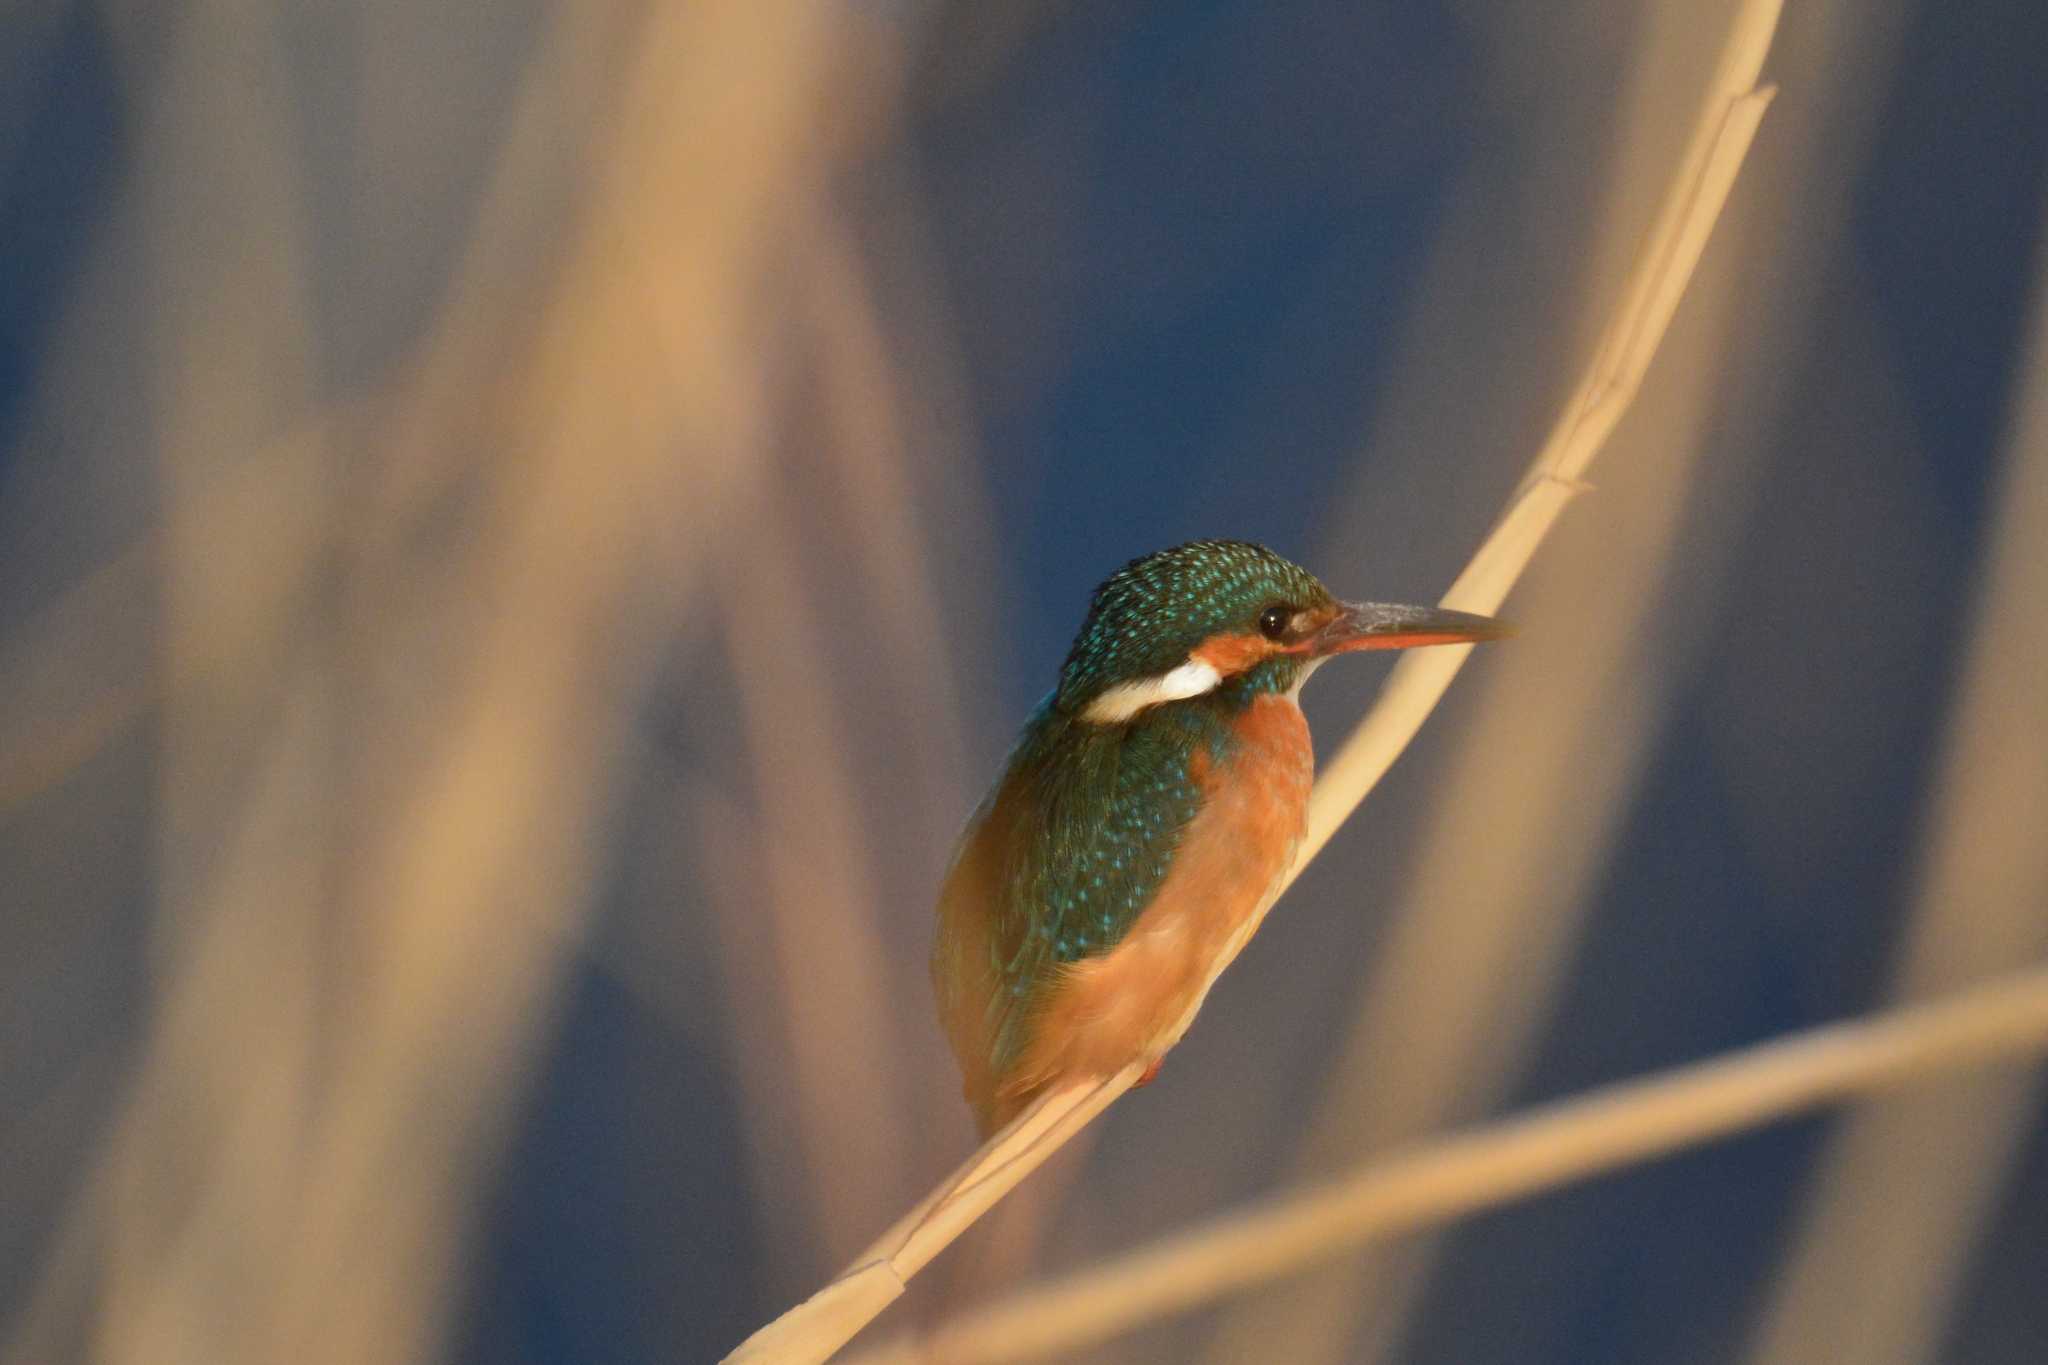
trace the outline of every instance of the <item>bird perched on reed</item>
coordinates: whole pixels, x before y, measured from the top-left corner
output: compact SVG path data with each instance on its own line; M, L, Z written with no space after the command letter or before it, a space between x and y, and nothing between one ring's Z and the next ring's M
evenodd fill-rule
M1302 684L1323 661L1345 652L1491 640L1505 632L1492 618L1435 608L1340 602L1309 572L1256 543L1205 539L1135 559L1099 586L1053 690L1033 712L995 787L968 823L941 892L931 968L943 1023L963 1075L963 1090L985 1135L1002 1126L1049 1086L1071 1079L1109 1076L1142 1061L1147 1082L1190 1024L1215 976L1254 932L1280 887L1302 838L1314 763L1307 725L1296 701Z

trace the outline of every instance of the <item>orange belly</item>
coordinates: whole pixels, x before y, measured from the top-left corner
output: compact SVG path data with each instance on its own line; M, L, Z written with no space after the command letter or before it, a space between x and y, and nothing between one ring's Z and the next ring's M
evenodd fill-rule
M1156 1061L1182 1037L1215 978L1258 927L1296 853L1304 828L1314 763L1305 718L1291 699L1272 695L1253 702L1236 725L1230 757L1197 775L1205 795L1199 814L1190 822L1158 894L1116 948L1100 957L1084 959L1066 968L1033 1021L1032 1038L1009 1073L998 1080L995 1122L1004 1122L1051 1083L1079 1077L1112 1075L1131 1063Z

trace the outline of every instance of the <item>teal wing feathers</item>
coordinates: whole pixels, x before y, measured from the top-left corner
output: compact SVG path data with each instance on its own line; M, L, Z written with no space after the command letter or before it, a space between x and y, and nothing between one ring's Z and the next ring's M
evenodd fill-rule
M1183 831L1199 809L1201 777L1223 734L1203 716L1178 708L1135 725L1103 727L1070 721L1045 706L1035 714L1000 783L969 824L942 892L932 969L946 1026L962 1068L970 1101L983 1109L1001 1077L1029 1042L1033 1016L1067 964L1110 951L1127 934L1166 877Z

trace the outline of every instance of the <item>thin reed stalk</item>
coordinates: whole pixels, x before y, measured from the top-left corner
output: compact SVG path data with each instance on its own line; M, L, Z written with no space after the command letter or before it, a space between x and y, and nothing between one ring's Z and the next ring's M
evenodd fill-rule
M1584 937L1661 750L1685 729L1685 680L1698 675L1711 617L1723 608L1742 518L1732 512L1756 485L1777 376L1813 326L1815 265L1844 203L1839 142L1860 142L1859 121L1847 120L1823 144L1814 111L1834 107L1875 35L1830 33L1812 9L1774 47L1773 72L1800 92L1798 104L1774 109L1770 141L1700 275L1651 385L1615 439L1656 455L1602 471L1597 516L1570 522L1516 595L1514 614L1533 628L1476 676L1442 770L1430 779L1424 832L1370 891L1376 939L1349 1025L1312 1108L1286 1141L1294 1156L1266 1178L1280 1189L1492 1115L1566 1019L1566 987L1589 947ZM1388 1242L1240 1298L1205 1329L1204 1365L1267 1357L1307 1365L1366 1365L1396 1359L1457 1266L1443 1256L1453 1230ZM1703 71L1700 33L1721 20L1688 3L1652 5L1620 120L1631 131L1607 190L1611 207L1598 235L1610 247L1632 246L1644 211L1639 188L1689 130L1669 117L1675 100L1686 113ZM1442 368L1447 340L1431 336L1394 375L1397 408L1424 407L1405 393ZM1434 414L1398 412L1384 424L1393 448L1427 440ZM1471 259L1453 226L1443 275ZM1461 215L1489 221L1490 187Z
M2048 848L2020 812L2048 807L2048 750L2039 739L2039 680L2048 661L2048 631L2039 606L2048 590L2048 268L2036 272L2030 341L2024 350L1995 540L1940 778L1914 915L1895 970L1894 994L1916 1000L2040 959L2048 948ZM1770 1283L1748 1356L1751 1365L1782 1365L1829 1356L1877 1365L1904 1365L1935 1358L1972 1249L1995 1212L1997 1193L2019 1158L2044 1085L2038 1073L1968 1077L1862 1109L1843 1124L1813 1180L1802 1218Z
M597 821L611 797L633 705L670 620L756 471L760 297L788 184L807 182L816 163L808 122L834 42L831 15L812 6L623 15L635 43L578 208L544 286L478 267L477 299L517 297L520 323L479 334L452 321L394 387L395 418L362 434L390 456L379 518L359 518L346 435L319 417L309 217L281 18L208 7L121 29L154 70L132 205L109 254L143 239L161 286L137 323L165 494L151 559L166 602L155 688L162 705L147 1031L40 1274L0 1351L19 1360L412 1361L443 1354L470 1263L463 1246L594 900ZM612 28L601 6L561 21L536 77L575 66L582 40ZM536 104L536 159L548 162L563 138ZM415 538L399 530L446 519L462 531ZM489 382L457 382L481 356ZM456 506L422 496L445 480Z
M1917 1077L2034 1056L2048 1049L2048 969L2036 969L1914 1008L1820 1028L1543 1107L1389 1159L1368 1162L1345 1177L1279 1197L974 1312L931 1333L852 1358L854 1365L971 1365L1022 1360L1081 1346L1155 1318L1258 1283L1384 1236L1431 1224Z
M1488 613L1498 608L1565 507L1585 486L1582 477L1636 393L1696 265L1775 89L1756 84L1782 8L1779 0L1748 0L1733 23L1689 146L1590 365L1495 528L1442 599L1443 606ZM1470 645L1405 653L1396 663L1377 701L1327 765L1312 796L1308 831L1290 881L1318 852L1392 765L1464 664Z

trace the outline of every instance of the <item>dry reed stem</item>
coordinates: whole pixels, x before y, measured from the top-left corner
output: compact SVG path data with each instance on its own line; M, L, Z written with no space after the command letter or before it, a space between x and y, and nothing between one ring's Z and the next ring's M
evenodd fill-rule
M1273 1277L1370 1240L1440 1221L1935 1071L1982 1065L2048 1050L2048 969L2036 969L1914 1008L1819 1028L1554 1104L1432 1144L1412 1154L1366 1163L1348 1176L1263 1203L970 1314L920 1340L905 1340L856 1358L857 1365L949 1365L1018 1360L1083 1345L1158 1316Z
M1498 1112L1503 1090L1528 1059L1586 927L1588 894L1675 699L1672 688L1695 644L1699 588L1679 589L1671 556L1682 530L1689 549L1682 577L1695 580L1728 552L1732 523L1705 510L1748 479L1742 440L1724 432L1709 440L1710 413L1729 402L1758 421L1758 376L1770 369L1805 312L1784 278L1816 237L1828 181L1814 172L1815 140L1797 124L1774 124L1768 166L1773 188L1750 187L1739 219L1721 224L1722 244L1694 282L1685 324L1667 339L1659 373L1619 438L1646 455L1603 484L1598 533L1565 534L1545 572L1519 587L1515 615L1530 622L1570 620L1569 630L1533 629L1477 677L1446 770L1427 795L1433 811L1412 861L1382 887L1382 935L1342 1043L1287 1166L1268 1183L1281 1189ZM1349 1256L1247 1296L1217 1315L1201 1358L1211 1365L1263 1357L1311 1365L1391 1360L1437 1263L1438 1238L1418 1235ZM1658 4L1618 115L1633 135L1610 178L1602 257L1634 244L1646 209L1641 188L1690 129L1706 27L1725 21L1693 6ZM1808 110L1830 74L1807 58L1796 75ZM1768 300L1776 326L1762 339L1739 318ZM1415 384L1442 361L1424 354L1408 363ZM1694 492L1704 479L1725 492L1703 504ZM1395 424L1394 442L1419 438ZM1749 262L1752 241L1769 259Z
M588 13L555 24L523 70L500 157L494 164L475 233L456 269L450 304L398 391L374 393L360 404L365 415L391 402L399 407L379 470L387 484L372 494L379 513L363 528L368 550L384 554L448 483L472 469L467 442L450 432L474 421L479 392L489 392L507 333L518 330L524 296L503 286L543 268L531 216L565 158L563 129L598 123L597 107L616 95L616 69L635 33L631 16ZM0 813L11 812L57 782L193 680L156 674L128 654L149 639L133 622L153 609L159 559L166 553L161 534L151 530L64 590L17 639L0 665L0 695L30 702L0 720ZM249 444L250 455L228 470L183 470L193 506L210 505L228 519L287 494L289 452L338 433L352 415L341 406L294 413L288 432ZM366 101L361 112L367 122L385 127L384 141L414 146L421 132L419 113L404 99ZM384 61L406 49L372 44ZM366 78L384 69L370 62ZM411 88L411 72L396 83Z
M208 242L176 237L162 250L183 309L151 355L168 433L171 608L164 678L194 693L174 702L163 767L176 784L160 838L164 970L135 1079L9 1351L39 1361L81 1329L97 1360L423 1359L458 1301L471 1198L547 1020L553 985L581 920L590 839L629 691L655 635L633 629L644 583L682 590L734 490L748 478L757 330L750 299L786 184L809 176L803 131L831 47L825 16L805 6L648 15L601 178L536 325L467 348L509 350L497 393L435 389L453 333L423 363L422 427L460 426L459 411L488 406L496 440L464 469L481 501L472 536L381 608L361 640L318 630L288 592L330 566L336 452L311 439L291 443L287 478L245 482L211 477L248 463L303 400L294 327L311 310L241 259L241 235L257 234L248 251L296 284L299 268L272 260L283 234L249 206L304 208L291 183L242 186L200 211L165 212L150 195L139 213L200 226ZM429 620L451 659L419 725L351 726L333 656L352 645L376 647ZM183 31L173 99L193 99L166 140L184 163L212 167L232 133L290 124L239 110L213 28ZM362 735L363 810L346 808L331 756ZM689 499L678 497L674 451L701 455ZM283 495L221 506L220 485ZM198 196L172 182L161 192L173 211ZM184 256L234 278L179 272Z
M1571 497L1583 487L1579 478L1634 396L1688 282L1773 92L1755 86L1780 10L1777 0L1750 0L1736 20L1709 90L1707 106L1592 364L1499 523L1443 599L1447 606L1489 611L1499 604ZM959 1172L828 1285L756 1332L725 1358L728 1362L823 1361L900 1294L910 1276L1136 1080L1135 1066L1113 1077L1055 1092L982 1146ZM1289 882L1358 805L1420 728L1469 652L1469 645L1410 653L1395 667L1384 690L1314 789L1307 836Z
M853 778L868 767L848 738L859 730L888 753L904 809L931 815L960 808L964 741L953 681L956 660L927 625L940 614L931 552L911 494L909 414L889 358L881 306L843 216L823 197L805 196L790 232L804 349L815 352L819 410L836 498L863 511L856 524L823 523L814 490L766 482L737 521L748 529L727 548L717 598L723 653L737 679L735 736L754 799L746 815L725 811L714 823L745 828L752 875L733 877L716 900L732 997L756 1004L731 1020L755 1164L776 1189L760 1210L762 1236L784 1246L823 1245L835 1259L864 1244L875 1226L919 1192L930 1155L904 1117L929 1108L930 1094L910 1090L901 1017L886 1007L915 982L882 948L902 936L901 899L885 892L883 828ZM894 715L858 717L869 696L817 692L817 680L836 671L827 619L860 609L855 588L873 605L874 667L888 672ZM845 531L859 577L822 584L804 572L805 552ZM703 856L725 858L707 836Z
M1780 0L1750 0L1738 15L1709 89L1700 121L1616 310L1596 347L1592 361L1500 521L1441 601L1448 607L1481 612L1496 611L1569 500L1584 487L1583 474L1638 390L1775 90L1755 85L1780 14ZM1376 703L1328 763L1312 797L1308 831L1290 880L1309 862L1382 777L1442 696L1470 653L1470 645L1406 652L1394 666Z
M1142 1068L1135 1065L1104 1081L1073 1084L1047 1093L988 1142L925 1199L889 1229L823 1289L763 1327L724 1358L733 1365L825 1360L902 1293L908 1281L948 1244L1134 1084Z
M123 550L59 594L0 654L0 694L9 700L0 720L0 817L6 817L55 785L138 720L155 698L155 687L138 679L152 661L133 622L143 615L161 546L148 536Z
M764 486L742 511L749 546L719 566L723 647L747 685L737 690L737 727L758 801L759 846L766 850L742 913L764 917L774 994L760 1003L763 1017L788 1021L786 1064L752 1082L788 1094L771 1112L795 1129L810 1187L808 1204L827 1244L843 1251L892 1206L873 1191L916 1188L901 1169L911 1145L900 1072L895 1069L888 965L878 921L877 873L849 749L841 732L844 705L817 695L816 680L831 673L813 587L798 572L801 536L787 492ZM836 1178L847 1165L866 1174L865 1183ZM773 633L757 628L764 614L781 624Z
M1996 535L1936 791L1938 797L1913 919L1897 968L1894 994L1903 999L1923 998L2040 958L2048 947L2048 846L2021 812L2048 809L2048 750L2041 733L2039 680L2048 664L2048 626L2039 607L2048 589L2048 270L2037 271L2028 346L2024 349ZM1833 1135L1771 1288L1747 1358L1756 1365L1830 1358L1898 1365L1934 1358L1971 1250L2020 1149L2043 1086L2037 1074L1965 1078L1861 1109Z

